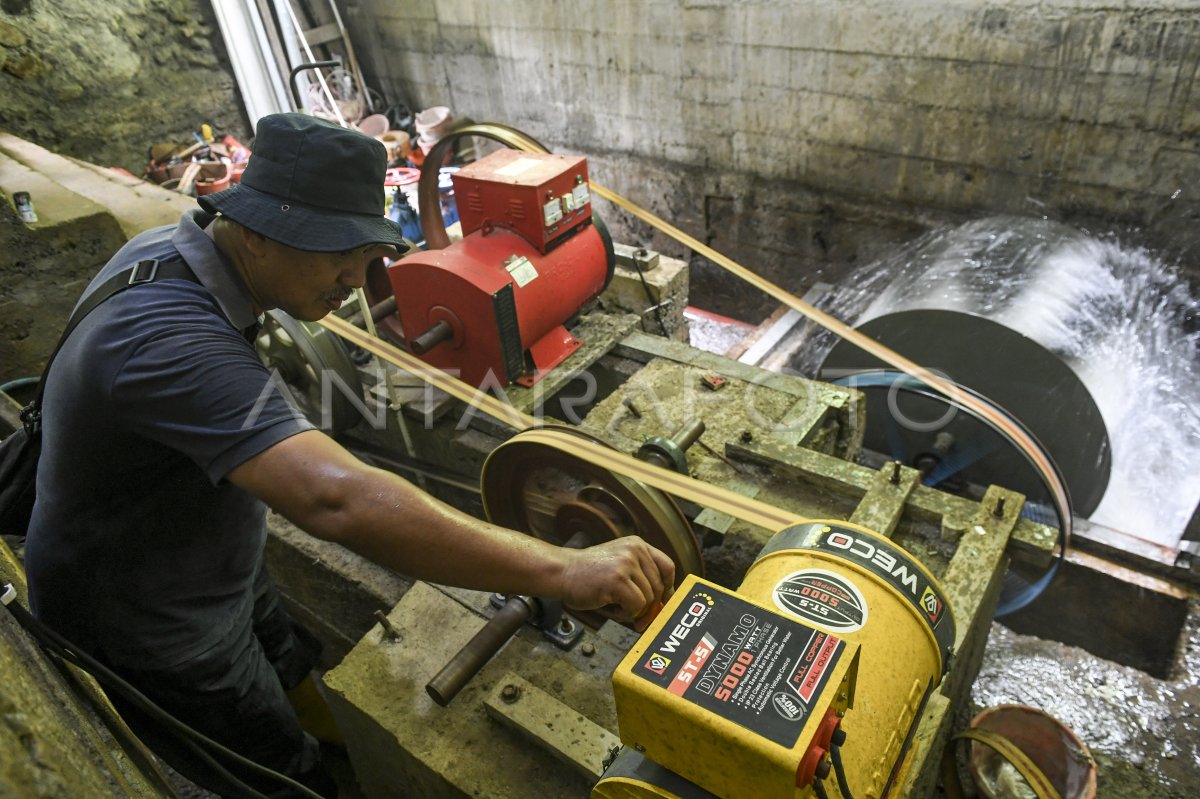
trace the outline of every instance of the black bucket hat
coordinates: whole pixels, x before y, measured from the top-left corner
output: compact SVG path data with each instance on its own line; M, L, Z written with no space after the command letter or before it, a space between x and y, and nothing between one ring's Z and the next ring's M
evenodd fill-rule
M394 244L401 252L407 249L399 226L384 216L384 186L387 151L382 143L362 133L297 112L267 115L259 119L251 157L239 184L220 192L198 198L199 205L209 213L220 213L259 234L290 247L308 252L340 252L378 243Z

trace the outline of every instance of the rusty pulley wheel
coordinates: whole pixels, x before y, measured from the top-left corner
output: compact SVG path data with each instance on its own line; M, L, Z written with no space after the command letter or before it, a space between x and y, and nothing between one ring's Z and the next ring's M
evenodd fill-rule
M703 574L703 565L699 545L686 517L669 495L556 447L556 442L582 439L610 451L609 445L575 428L545 427L520 433L495 449L485 462L481 477L482 502L490 522L525 532L560 546L576 535L586 539L586 547L627 535L637 535L667 554L675 562L677 583L687 574Z

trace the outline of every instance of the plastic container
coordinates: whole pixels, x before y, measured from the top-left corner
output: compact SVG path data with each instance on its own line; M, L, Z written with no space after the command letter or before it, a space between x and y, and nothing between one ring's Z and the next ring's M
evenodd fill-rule
M33 207L31 196L28 192L20 191L13 194L14 203L16 207L18 214L23 222L30 224L36 223L38 219L37 215Z
M365 117L357 123L357 128L363 133L374 138L380 139L390 129L390 122L388 117L383 114L373 114Z
M219 192L229 188L231 184L231 171L229 165L221 162L205 162L201 168L201 172L194 183L196 196L202 196Z
M1022 705L1000 705L983 711L971 721L971 727L996 733L1008 739L1036 765L1053 785L1063 799L1094 799L1096 792L1096 765L1086 745L1068 727L1039 709ZM1011 799L1033 793L1004 757L983 743L971 741L969 770L972 779L986 799ZM1022 795L1021 789L1031 792ZM1016 781L1016 790L1010 787Z
M409 134L401 130L388 130L379 138L387 149L389 163L398 163L407 159L411 152L411 143Z
M442 167L439 171L439 180L438 185L439 199L444 225L449 226L459 221L452 178L453 174L459 171L459 167Z
M453 128L454 118L449 108L445 106L434 106L421 111L415 117L415 129L418 134L417 143L424 154L428 154L435 144Z

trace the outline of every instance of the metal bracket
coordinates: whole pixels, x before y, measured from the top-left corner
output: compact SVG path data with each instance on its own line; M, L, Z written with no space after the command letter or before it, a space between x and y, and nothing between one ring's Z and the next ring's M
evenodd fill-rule
M563 650L570 650L583 637L584 626L567 615L560 601L533 597L521 597L522 599L535 605L537 610L530 619L530 623L542 631L544 637ZM497 593L490 596L490 603L496 610L505 606L508 596Z

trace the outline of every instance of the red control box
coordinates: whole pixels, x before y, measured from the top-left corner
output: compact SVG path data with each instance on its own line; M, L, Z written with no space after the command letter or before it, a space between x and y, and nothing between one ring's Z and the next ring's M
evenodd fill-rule
M502 149L464 167L452 176L456 204L464 237L486 226L503 227L517 233L544 254L550 250L569 233L589 220L591 215L591 201L586 159L582 157L526 152L509 149Z

